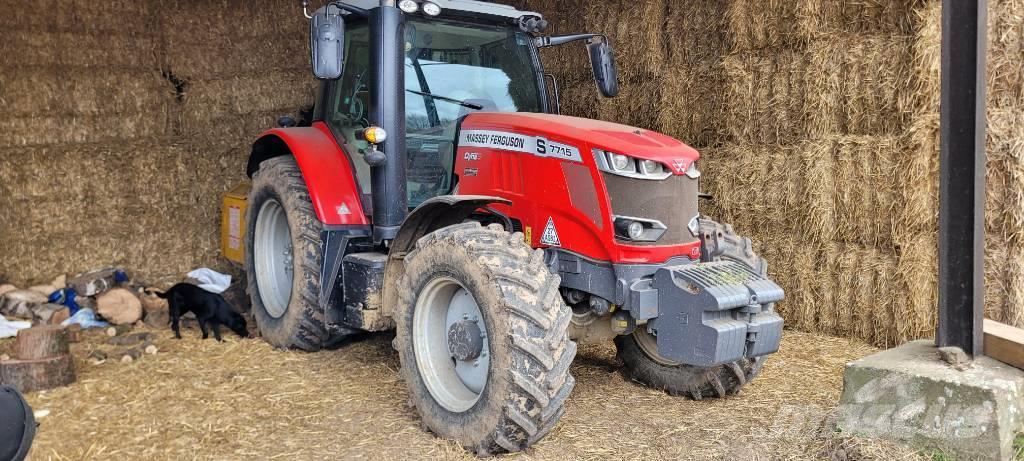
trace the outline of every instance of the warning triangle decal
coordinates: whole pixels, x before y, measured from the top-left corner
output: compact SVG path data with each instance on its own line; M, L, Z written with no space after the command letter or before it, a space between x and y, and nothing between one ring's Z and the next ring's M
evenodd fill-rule
M540 240L540 243L544 245L555 246L561 246L560 240L552 217L549 217L547 223Z

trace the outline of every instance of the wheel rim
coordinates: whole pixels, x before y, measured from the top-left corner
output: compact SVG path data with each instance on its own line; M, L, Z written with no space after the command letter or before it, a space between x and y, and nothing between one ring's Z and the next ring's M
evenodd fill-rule
M449 277L440 277L428 283L417 298L413 319L413 343L418 370L433 398L442 406L451 412L460 413L469 409L480 399L488 377L490 361L488 334L480 309L474 298L460 283ZM479 335L478 349L471 348L467 357L465 347L466 331Z
M637 345L645 355L655 362L665 366L678 366L680 363L668 359L660 355L658 351L656 336L647 331L646 326L641 326L634 331L633 336Z
M284 208L276 199L270 199L263 204L258 213L254 238L254 259L258 289L260 297L267 313L274 318L280 318L286 311L291 298L293 274L293 250L291 234Z

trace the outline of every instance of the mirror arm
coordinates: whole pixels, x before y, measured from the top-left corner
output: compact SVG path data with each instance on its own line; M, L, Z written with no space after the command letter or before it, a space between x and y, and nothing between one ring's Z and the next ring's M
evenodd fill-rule
M600 37L607 42L608 40L606 35L602 34L568 34L570 35L549 36L535 38L535 43L538 48L557 46L577 41L588 40L598 37Z
M369 17L369 11L365 9L351 5L346 4L341 1L334 1L329 3L329 5L334 6L340 9L356 15L362 18L366 18Z

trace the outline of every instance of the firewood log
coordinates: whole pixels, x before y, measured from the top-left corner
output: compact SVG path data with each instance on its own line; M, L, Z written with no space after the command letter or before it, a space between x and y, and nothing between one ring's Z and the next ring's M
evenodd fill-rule
M148 332L141 332L139 333L134 333L111 337L107 341L108 344L114 345L125 346L134 345L140 343L149 344L147 343L152 343L153 338L153 334Z

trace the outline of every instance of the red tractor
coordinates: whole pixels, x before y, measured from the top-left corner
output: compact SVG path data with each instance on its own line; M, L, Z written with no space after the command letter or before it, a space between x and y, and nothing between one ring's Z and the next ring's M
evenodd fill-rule
M650 386L697 399L734 394L759 372L765 358L779 348L783 321L773 310L784 291L766 277L767 265L732 228L699 215L698 151L657 132L610 123L558 115L557 84L549 92L538 49L582 41L590 54L598 90L607 98L619 92L609 39L599 34L543 36L547 23L539 14L470 0L347 0L328 4L310 17L313 73L322 80L310 124L300 127L287 118L256 140L246 170L252 178L246 234L246 266L255 319L263 338L275 346L313 351L356 332L395 329L403 376L424 424L433 432L480 454L520 451L547 435L561 415L575 382L569 371L579 341L614 341L628 377Z

